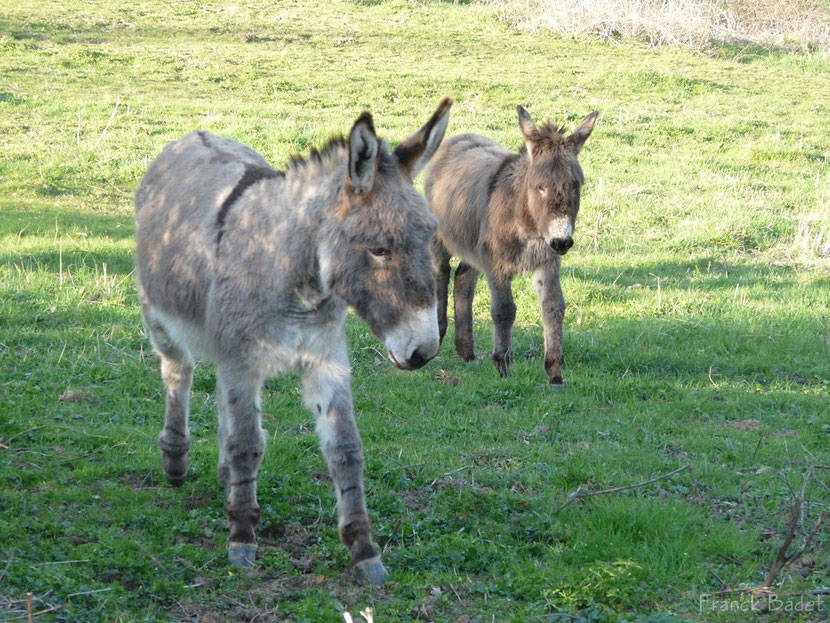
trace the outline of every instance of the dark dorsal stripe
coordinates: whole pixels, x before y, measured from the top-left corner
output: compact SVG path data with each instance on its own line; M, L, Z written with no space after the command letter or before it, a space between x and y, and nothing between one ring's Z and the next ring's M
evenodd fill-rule
M499 179L506 168L519 157L515 154L507 154L502 161L490 180L488 191L488 195L492 195L492 194L499 182Z
M216 236L216 244L219 245L224 234L225 223L228 211L235 201L237 201L248 188L260 181L264 179L276 178L279 174L272 169L256 165L246 164L244 173L242 177L222 204L217 215L216 222L217 233Z

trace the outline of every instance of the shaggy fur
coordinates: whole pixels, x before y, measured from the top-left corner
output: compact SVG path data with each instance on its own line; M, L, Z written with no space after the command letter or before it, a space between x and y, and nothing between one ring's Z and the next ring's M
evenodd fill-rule
M305 159L294 159L283 173L275 171L258 153L235 141L198 131L168 145L147 171L135 196L138 286L142 314L157 352L167 392L165 424L159 439L165 472L172 485L183 483L189 462L188 404L195 354L216 362L220 447L219 476L227 488L226 512L230 528L229 555L233 563L250 563L255 551L255 530L259 515L255 481L266 443L260 420L260 389L265 379L290 369L301 371L305 402L317 417L317 429L337 495L341 538L352 554L353 563L375 582L386 577L371 539L362 478L362 447L353 415L344 322L350 304L385 344L390 360L401 369L419 368L437 353L439 342L429 242L438 224L411 181L441 143L451 102L445 98L431 120L394 152L376 136L371 114L361 114L347 139L335 139Z
M526 144L517 154L509 152L496 142L480 135L466 134L453 137L440 148L428 170L425 182L425 191L430 208L439 219L439 230L431 245L437 286L439 332L443 340L447 325L447 304L451 256L462 258L454 279L455 331L456 351L465 360L475 359L472 329L472 305L476 282L480 270L485 273L492 297L491 312L495 329L493 360L501 376L507 375L510 357L510 335L516 311L511 288L513 275L533 271L542 310L545 340L545 366L551 385L562 385L562 323L565 306L560 284L560 258L573 245L573 234L584 177L576 157L593 129L597 113L591 113L570 136L550 123L537 127L527 112L519 106L519 126Z

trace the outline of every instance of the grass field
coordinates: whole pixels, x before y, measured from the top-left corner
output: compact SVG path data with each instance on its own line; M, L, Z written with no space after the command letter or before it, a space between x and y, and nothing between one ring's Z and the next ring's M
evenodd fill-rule
M759 586L786 533L789 506L812 466L830 464L830 261L827 256L830 231L830 58L729 47L707 56L669 48L568 39L517 30L486 7L445 2L246 2L243 9L211 2L0 2L0 621L25 620L27 591L40 621L338 621L371 605L377 621L756 621L758 613L722 611L700 596L722 589ZM349 319L356 413L365 445L368 504L392 580L383 588L354 587L347 574L348 554L337 542L334 497L309 414L301 407L296 376L269 381L263 395L269 446L259 479L261 560L251 572L226 567L223 495L217 481L213 370L200 364L194 383L190 480L177 490L164 483L156 437L161 427L164 391L139 315L132 275L132 195L147 165L166 143L197 127L247 142L278 167L334 133L346 132L361 109L372 109L379 132L395 143L422 124L444 93L455 97L448 134L475 130L518 149L515 105L571 126L595 108L601 117L580 158L587 177L573 251L564 259L566 390L552 393L545 384L539 314L529 279L517 279L513 374L501 381L487 358L493 335L483 280L476 301L477 364L462 364L447 339L438 358L414 374L392 369L365 324ZM815 604L830 572L826 529L775 581L781 598ZM817 469L805 492L804 525L830 507L827 470ZM639 483L689 464L691 469L644 487L578 501L557 512L570 495ZM763 620L818 621L827 613L772 611Z

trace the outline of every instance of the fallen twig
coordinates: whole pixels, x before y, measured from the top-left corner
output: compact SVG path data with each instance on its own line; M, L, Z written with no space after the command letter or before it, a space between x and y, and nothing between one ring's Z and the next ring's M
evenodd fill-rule
M425 462L413 464L407 465L402 465L395 467L389 468L389 471L395 471L413 469L413 468L426 466L429 463Z
M462 467L452 470L449 471L442 474L445 477L465 470L470 469L474 467L475 466L471 464L471 465L462 466Z
M762 443L766 437L766 433L759 434L759 438L752 455L752 459L751 459L754 463L755 458L760 447Z
M5 622L27 619L27 623L34 621L33 617L36 617L41 615L58 609L64 606L61 605L57 605L36 612L28 611L26 614L11 618L2 620Z
M437 477L430 483L430 487L434 487L438 480L443 477L447 477L453 474L463 471L474 468L474 465L470 464L471 465L466 465L444 473Z
M42 425L31 427L23 431L19 432L8 439L3 441L8 448L13 440L29 432L36 430L41 429L46 427L46 425Z
M117 94L117 96L115 104L114 109L110 117L99 138L99 140L103 138L106 135L107 131L116 115L118 109L120 104L120 94Z
M86 595L99 593L108 592L112 590L111 586L110 588L98 589L80 592L70 594L65 597L69 598L78 596L82 596Z
M640 488L665 479L682 472L690 469L692 464L687 464L673 471L655 478L635 484L592 492L583 493L579 492L570 497L552 513L555 515L574 502L580 499L596 496L610 494Z
M697 483L693 468L689 465L688 469L693 493L697 501L701 502L703 499L699 489Z
M14 558L14 553L11 553L7 562L2 572L0 572L0 581L2 580L6 573Z
M169 578L173 577L169 570L151 553L145 548L135 539L134 542L138 548L156 564L160 567Z
M788 550L798 531L799 527L803 521L802 512L807 487L814 474L814 467L811 467L805 477L800 493L789 508L790 518L784 540L773 563L760 588L769 590L780 572L803 554L817 533L826 517L826 511L820 512L812 528L805 538L801 547L794 554L786 555Z

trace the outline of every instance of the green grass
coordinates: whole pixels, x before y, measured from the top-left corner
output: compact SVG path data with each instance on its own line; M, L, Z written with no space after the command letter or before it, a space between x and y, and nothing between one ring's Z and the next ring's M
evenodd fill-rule
M701 56L678 50L573 40L516 31L486 8L442 2L247 3L243 9L214 3L4 3L0 31L0 532L0 618L24 615L21 602L32 591L35 610L59 606L38 621L254 620L336 621L371 604L377 621L734 621L758 615L698 611L700 594L761 583L783 537L790 497L811 465L829 463L830 263L820 255L830 229L827 120L830 116L830 65L826 57L782 54ZM360 321L349 318L356 413L365 445L369 507L392 579L384 588L355 587L346 573L349 558L336 539L334 495L294 375L269 381L263 394L269 445L260 480L262 558L254 571L229 570L225 562L225 523L217 478L213 370L200 364L193 385L191 478L177 491L164 484L156 438L162 419L164 391L139 316L132 276L132 194L148 163L166 143L197 127L246 141L278 166L334 133L345 132L362 108L373 110L380 133L397 143L424 122L444 93L456 98L448 132L479 131L518 149L515 105L571 125L596 108L601 118L581 157L587 180L574 249L564 260L566 390L549 392L541 361L542 335L535 295L527 278L516 280L517 317L512 375L501 381L487 358L493 337L483 280L476 301L477 363L464 364L453 354L451 334L438 358L418 373L398 373L376 353L379 345ZM827 582L827 531L822 532L804 559L781 573L781 595L805 594ZM688 464L694 470L637 490L580 501L555 514L569 494L637 483ZM819 470L808 492L807 521L828 507L827 472ZM66 389L83 395L85 402L59 401Z

